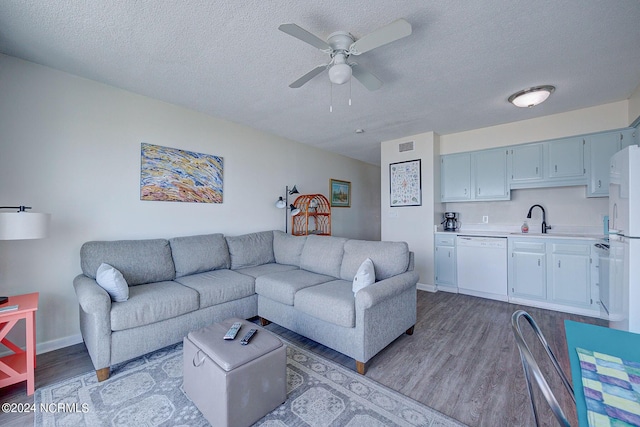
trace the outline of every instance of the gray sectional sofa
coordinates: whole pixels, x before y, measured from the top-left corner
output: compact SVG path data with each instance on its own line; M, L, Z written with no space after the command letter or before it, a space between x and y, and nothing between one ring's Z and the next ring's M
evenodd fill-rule
M354 358L358 372L364 374L367 361L403 333L412 333L416 318L416 284L419 276L413 271L413 255L405 242L362 241L328 236L295 237L278 231L267 231L232 237L217 234L146 240L96 241L85 243L80 250L82 273L73 280L80 307L80 329L100 382L109 377L111 366L180 341L191 331L232 317L249 318L260 316L263 325L271 321ZM129 287L129 299L114 303L109 295L96 281L96 273L101 263L107 263L121 272ZM367 257L373 261L376 282L353 294L352 281L360 265Z

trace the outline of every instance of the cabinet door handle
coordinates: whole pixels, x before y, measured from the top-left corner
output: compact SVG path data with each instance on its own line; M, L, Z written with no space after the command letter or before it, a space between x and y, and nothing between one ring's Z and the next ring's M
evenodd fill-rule
M451 258L451 252L448 252L448 257Z
M601 188L601 180L598 180L598 188Z
M539 170L537 166L536 165L535 172L536 176L538 174L538 170Z
M478 188L478 193L480 196L481 192L481 188Z
M558 268L562 267L561 266L561 262L562 261L558 260Z
M464 195L468 194L467 193L467 188L465 188L464 191Z
M555 172L559 171L558 170L558 168L556 164L555 166Z
M539 258L537 261L538 266L542 265L541 264L541 260Z

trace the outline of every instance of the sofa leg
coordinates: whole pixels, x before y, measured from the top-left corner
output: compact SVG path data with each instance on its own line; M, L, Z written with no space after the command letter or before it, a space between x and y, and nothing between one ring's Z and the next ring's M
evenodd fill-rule
M107 380L110 376L110 367L100 369L96 370L96 374L98 382L101 382Z
M415 325L411 326L408 330L407 328L406 333L408 335L413 335L414 331L414 329Z
M361 362L356 360L356 370L359 374L364 375L365 375L367 367L367 365L365 362Z
M260 323L261 326L265 326L271 323L270 321L262 317L259 317Z

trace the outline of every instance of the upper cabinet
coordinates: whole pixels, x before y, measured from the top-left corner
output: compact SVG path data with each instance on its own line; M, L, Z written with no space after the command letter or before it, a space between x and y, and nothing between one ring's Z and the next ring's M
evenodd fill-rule
M635 133L634 129L625 129L625 130L591 135L586 137L587 144L585 150L585 161L589 166L589 173L587 191L587 197L607 197L609 188L609 160L616 152L625 147L635 143Z
M545 178L550 181L562 181L564 185L569 185L574 181L576 185L585 184L584 179L586 175L586 170L584 166L584 152L585 140L581 137L571 137L545 142L546 153L545 162L547 166Z
M511 146L471 152L459 153L441 156L441 202L450 202L493 200L510 200L510 189L535 188L583 185L587 186L586 197L607 197L608 193L609 160L614 153L629 145L638 143L637 131L633 127L620 130Z
M461 153L441 156L441 202L483 200L508 200L510 196L507 177L507 149L492 149L475 152Z
M473 157L475 177L474 188L474 195L476 200L508 200L510 196L507 177L507 149L492 149L474 153Z
M466 201L471 200L471 153L454 154L441 156L441 201Z
M543 143L535 143L512 147L510 150L511 170L511 188L517 188L522 185L539 182L543 180Z

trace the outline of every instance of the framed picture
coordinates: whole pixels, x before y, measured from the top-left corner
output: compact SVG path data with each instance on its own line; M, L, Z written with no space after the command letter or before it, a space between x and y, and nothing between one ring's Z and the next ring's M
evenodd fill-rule
M421 159L389 164L390 190L390 207L415 206L419 206L422 204L421 197Z
M168 201L206 203L223 203L223 157L149 144L141 143L140 200L153 201Z
M351 193L351 182L333 179L330 179L330 203L331 207L350 207Z

